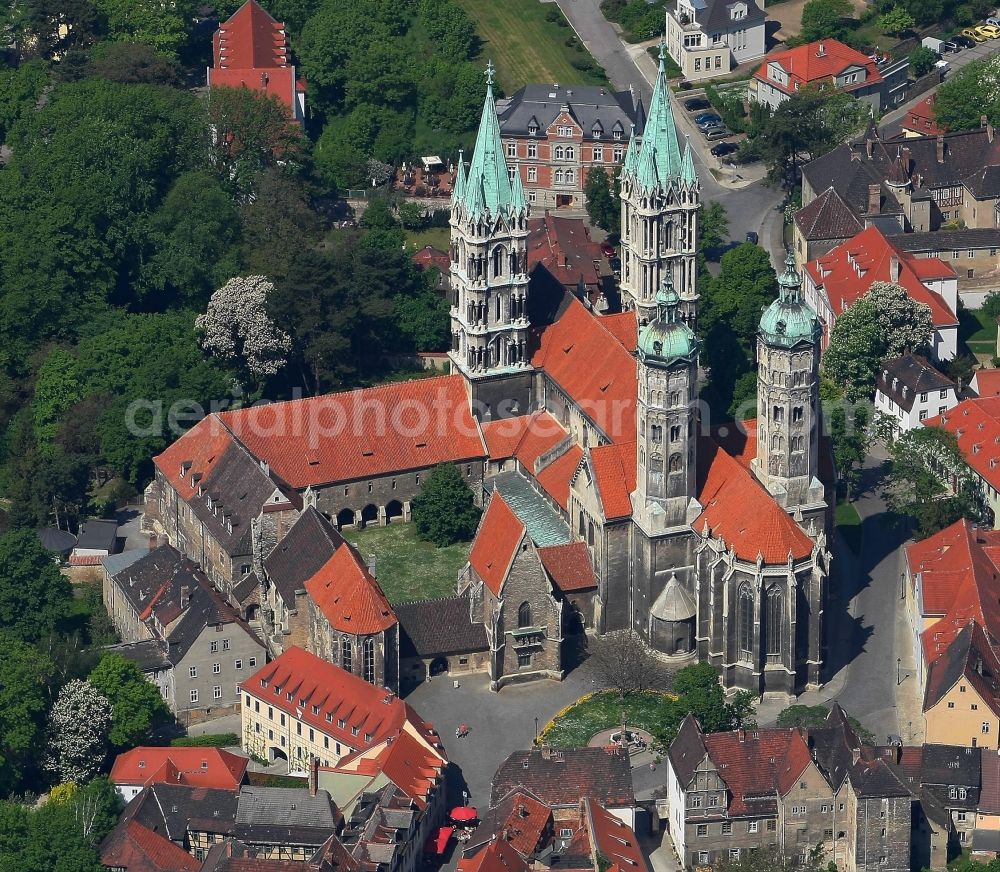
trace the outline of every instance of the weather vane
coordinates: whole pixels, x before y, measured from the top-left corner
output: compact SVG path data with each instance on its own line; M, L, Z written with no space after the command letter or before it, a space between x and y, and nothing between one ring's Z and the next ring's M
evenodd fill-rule
M489 60L487 67L485 71L486 80L488 85L492 86L493 82L493 76L495 69L492 64L491 60Z

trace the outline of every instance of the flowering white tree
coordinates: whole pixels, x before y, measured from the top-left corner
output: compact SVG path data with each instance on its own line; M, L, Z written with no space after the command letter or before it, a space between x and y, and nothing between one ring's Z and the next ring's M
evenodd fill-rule
M56 774L60 781L73 781L79 784L85 783L99 772L107 752L107 740L112 718L112 707L107 698L102 695L87 681L75 679L67 683L60 692L49 717L49 755L45 767Z
M837 384L852 402L871 397L874 393L878 368L885 360L900 356L908 351L920 353L926 349L932 337L933 325L929 306L913 300L902 286L885 282L874 282L866 294L838 318L831 334L829 345L823 357L824 373Z
M212 295L206 313L197 317L195 324L201 346L205 351L239 370L243 380L251 382L255 390L262 379L280 372L287 363L287 354L291 348L291 338L274 323L267 312L267 298L274 290L274 284L265 276L252 275L232 278Z

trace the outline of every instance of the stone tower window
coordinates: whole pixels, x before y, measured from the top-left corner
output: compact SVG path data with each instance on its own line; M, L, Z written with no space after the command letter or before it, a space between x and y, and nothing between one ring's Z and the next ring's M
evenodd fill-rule
M781 589L775 584L768 590L766 600L766 654L771 655L780 655L783 620L783 609Z
M746 661L752 660L754 611L753 595L749 585L745 584L740 587L738 595L738 640L740 659Z
M350 638L341 638L341 666L345 671L352 672L352 646Z
M375 660L374 641L371 637L364 640L362 651L363 661L363 676L365 680L373 684L376 682L375 675Z
M532 619L531 606L529 602L526 601L521 603L518 609L518 628L524 628L532 626Z

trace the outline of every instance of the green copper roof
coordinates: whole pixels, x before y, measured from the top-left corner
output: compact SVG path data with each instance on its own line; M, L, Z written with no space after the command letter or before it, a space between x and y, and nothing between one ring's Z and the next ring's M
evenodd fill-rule
M631 128L630 138L624 160L622 174L636 173L638 155L640 146L635 134L635 125L633 124Z
M692 148L689 138L686 143L681 170L681 177L682 181L688 184L694 184L698 181L696 172L693 161Z
M464 182L462 196L455 202L461 202L471 216L511 214L526 209L525 196L519 179L512 184L509 175L509 171L503 152L492 86L493 66L489 63L486 70L487 82L487 92L473 156L469 168L468 175Z
M571 541L570 531L562 517L553 510L547 501L534 490L525 478L515 471L509 471L498 475L491 479L492 486L500 492L511 509L525 527L535 545L541 547L564 544Z
M659 69L643 134L636 172L638 183L642 188L649 189L657 187L666 188L670 182L680 176L682 168L681 156L669 98L669 89L665 72L665 59L664 48L661 43Z
M455 182L452 197L452 203L453 205L462 201L465 195L466 185L466 171L464 159L464 152L460 148L458 158L458 163Z
M692 360L697 354L698 343L696 337L688 326L680 320L678 311L680 299L673 286L670 266L668 265L665 272L664 279L656 295L657 309L656 318L640 330L638 345L640 357L643 361L657 365L668 366L679 360Z
M764 341L771 345L791 347L803 342L814 343L818 341L822 333L822 328L815 312L802 298L801 289L801 279L795 267L794 257L788 252L785 262L785 268L778 280L779 288L779 297L764 312L760 321L759 332Z

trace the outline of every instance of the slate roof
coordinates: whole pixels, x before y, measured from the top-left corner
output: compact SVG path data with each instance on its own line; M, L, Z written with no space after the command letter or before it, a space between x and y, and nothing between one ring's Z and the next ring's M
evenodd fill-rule
M1000 228L966 228L953 230L919 231L907 233L895 233L888 236L889 242L898 250L910 253L932 253L945 259L950 258L954 250L964 252L970 249L983 249L1000 248Z
M1000 752L990 752L981 754L981 787L979 803L979 812L986 815L1000 815Z
M335 806L327 791L319 789L314 797L307 788L292 788L253 786L246 785L240 789L236 813L236 834L238 838L250 838L256 841L262 831L290 829L296 835L306 835L318 845L324 843L337 826L338 814Z
M106 650L110 653L116 653L132 661L144 673L151 673L171 668L171 663L167 656L167 645L159 639L152 638L136 642L107 646Z
M847 239L864 230L864 224L833 186L827 188L809 203L794 214L794 219L805 240Z
M71 533L58 528L48 527L35 530L39 540L45 549L51 551L58 553L66 554L73 548L77 541L77 537Z
M908 411L912 410L916 398L922 393L936 393L942 390L956 390L956 384L931 365L924 357L910 353L883 363L877 382L878 390L886 396L891 398L897 405Z
M551 546L538 549L538 555L554 586L565 594L595 589L598 585L588 545L583 541L576 541L563 545Z
M708 753L704 740L704 736L696 719L693 714L688 713L682 721L677 733L670 745L667 752L670 762L681 785L685 787L689 786L698 766Z
M115 554L111 554L102 558L101 564L109 576L114 576L150 553L150 549L146 547L128 550Z
M112 582L143 622L154 616L162 627L170 626L182 613L182 594L190 597L202 587L212 588L211 584L196 565L170 545L165 545L141 556L130 564L112 574Z
M530 123L537 124L539 138L543 137L547 129L561 113L562 107L568 104L570 114L581 128L585 142L592 140L595 124L603 130L601 141L614 141L614 130L620 131L622 143L627 139L633 122L641 134L645 116L640 98L629 91L616 92L603 86L527 84L508 98L497 101L497 112L502 136L527 136Z
M306 590L313 602L335 630L360 635L370 635L383 632L397 623L396 616L383 591L354 546L344 542L321 568L306 583Z
M275 585L287 607L292 607L296 592L305 589L306 582L325 564L345 540L326 518L312 506L307 506L286 534L263 560L263 566L269 581Z
M94 519L88 519L82 523L74 549L105 551L110 554L116 550L118 524L116 520Z
M617 751L607 751L602 748L586 748L553 750L537 749L513 752L498 768L492 782L491 804L494 805L516 788L525 788L550 808L576 806L582 797L589 796L606 806L618 808L635 806L635 799L628 756Z
M747 8L747 15L737 20L731 19L730 8L735 4L730 0L696 0L693 4L695 8L695 17L698 23L709 33L727 30L734 27L745 28L763 21L766 17L762 8L753 0L745 0Z
M396 604L395 611L401 628L400 657L416 657L429 658L488 650L488 642L484 625L471 619L469 596L467 592L461 595L437 600L428 600Z
M346 850L338 837L332 836L316 852L312 857L304 862L300 860L265 859L255 856L256 850L238 840L229 840L211 846L200 872L360 872L360 865Z
M188 830L227 835L232 833L235 819L238 791L185 786L174 784L154 784L141 791L126 807L124 817L134 817L139 823L169 839L176 844L183 844Z

